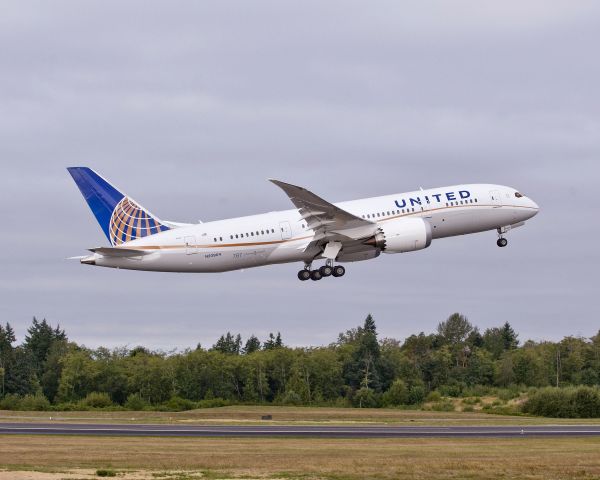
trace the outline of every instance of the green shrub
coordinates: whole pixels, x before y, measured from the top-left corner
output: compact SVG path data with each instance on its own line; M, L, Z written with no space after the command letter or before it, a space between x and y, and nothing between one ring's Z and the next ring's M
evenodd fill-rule
M457 397L461 397L462 393L466 388L466 384L463 382L456 382L440 386L439 389L442 396Z
M180 411L191 410L197 407L193 401L176 396L173 396L166 402L162 405L169 411Z
M100 477L114 477L117 475L115 471L107 469L99 469L96 471L96 475Z
M366 408L373 408L378 406L377 398L373 390L365 387L357 390L353 398L353 404L355 407Z
M139 393L135 393L129 395L124 405L126 409L135 411L139 411L143 410L149 406L149 403L144 399L142 397Z
M0 400L0 409L5 410L19 410L21 403L21 399L18 395L14 394L8 394Z
M563 388L549 387L540 389L530 394L524 403L522 408L523 412L541 416L564 418L600 418L600 390L597 388L583 386L575 388Z
M463 412L474 412L474 408L473 405L465 405L462 409Z
M281 403L285 405L302 405L303 401L300 395L293 390L287 390L281 399Z
M438 402L434 402L431 406L431 410L436 411L450 412L455 411L455 409L454 405L451 401L447 400L443 400Z
M503 389L499 389L497 393L498 397L505 402L506 402L512 399L519 397L521 392L519 387L517 386L512 386L509 388Z
M401 380L397 378L392 384L388 390L384 393L382 397L382 401L383 405L388 406L394 406L405 405L409 403L409 391L405 383Z
M441 396L440 392L436 390L433 390L427 395L426 400L428 402L436 402L440 401L442 397Z
M46 397L43 394L39 393L35 395L26 395L21 399L19 409L27 411L46 411L51 409L50 403Z
M577 414L581 418L600 418L600 391L598 388L586 387L579 387L574 393L573 400Z
M232 402L228 400L218 397L214 398L201 400L196 403L196 408L214 408L228 406L232 404Z
M110 407L114 405L110 397L107 393L103 392L91 392L80 402L84 407L93 408L105 408Z
M409 390L409 394L408 397L409 401L408 403L413 405L418 404L422 404L425 399L426 394L425 387L419 384L412 385Z

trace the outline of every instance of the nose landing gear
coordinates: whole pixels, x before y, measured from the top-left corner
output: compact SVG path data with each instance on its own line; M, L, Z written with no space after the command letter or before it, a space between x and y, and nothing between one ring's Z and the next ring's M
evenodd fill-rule
M508 245L508 241L503 235L508 231L508 227L500 227L498 228L497 229L498 235L497 246L502 248L507 246Z

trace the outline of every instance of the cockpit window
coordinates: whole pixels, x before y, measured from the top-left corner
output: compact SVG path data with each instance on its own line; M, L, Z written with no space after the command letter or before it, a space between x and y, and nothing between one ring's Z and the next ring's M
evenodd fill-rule
M524 196L525 195L520 194L522 193L516 192L515 193L515 197L520 198Z

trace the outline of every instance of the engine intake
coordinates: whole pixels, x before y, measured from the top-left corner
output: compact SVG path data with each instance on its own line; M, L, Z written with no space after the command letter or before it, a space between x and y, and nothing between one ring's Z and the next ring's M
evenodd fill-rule
M384 225L380 225L378 231L375 235L364 243L371 245L386 253L402 253L420 250L426 248L431 244L432 236L432 231L430 223L421 218L406 218L388 222Z

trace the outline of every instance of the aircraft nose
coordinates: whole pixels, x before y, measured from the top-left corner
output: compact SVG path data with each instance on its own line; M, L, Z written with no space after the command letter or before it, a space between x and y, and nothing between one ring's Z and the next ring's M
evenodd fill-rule
M533 215L536 215L538 212L540 207L539 206L536 202L529 198L528 200L529 200L530 205L529 205L534 211Z

